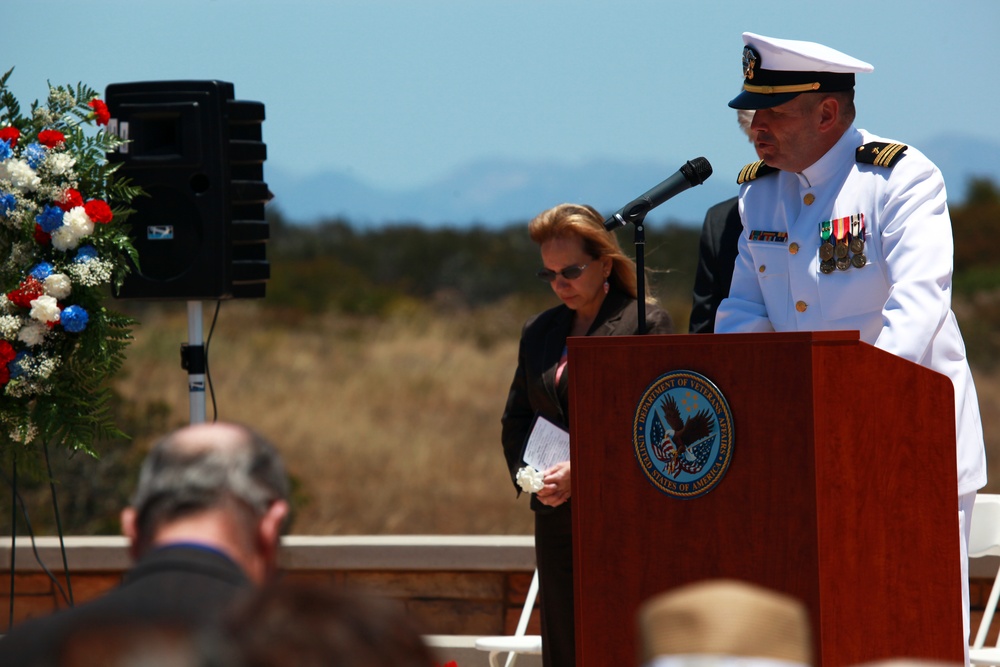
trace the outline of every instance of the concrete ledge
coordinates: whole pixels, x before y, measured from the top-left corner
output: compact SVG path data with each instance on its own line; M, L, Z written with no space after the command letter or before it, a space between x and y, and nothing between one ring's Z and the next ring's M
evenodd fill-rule
M353 536L333 537L311 536L289 536L283 539L283 552L280 559L281 568L289 570L335 569L340 570L412 570L485 571L533 571L535 566L534 542L532 536Z
M308 536L292 535L283 538L279 566L286 571L309 570L510 571L532 571L534 567L533 536ZM127 540L120 536L71 536L64 539L70 571L83 572L126 570L130 563ZM58 537L40 537L35 539L34 549L49 569L62 569L62 557ZM18 572L42 572L35 556L32 543L28 537L18 536L15 546L15 567ZM10 536L0 536L0 569L10 570L11 559Z
M72 572L105 571L118 571L127 569L131 562L128 553L128 541L123 536L73 536L64 539L68 564ZM31 538L24 536L17 536L15 544L15 568L17 572L41 572L42 568L37 561L34 551L37 550L38 557L49 569L62 571L62 556L58 537L36 537L33 544ZM10 571L11 566L11 536L0 536L0 568Z

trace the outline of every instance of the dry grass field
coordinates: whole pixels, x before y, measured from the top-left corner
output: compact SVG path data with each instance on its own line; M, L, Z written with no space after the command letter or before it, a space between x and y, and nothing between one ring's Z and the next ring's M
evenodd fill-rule
M221 419L250 423L281 445L297 484L297 509L293 532L306 534L530 534L532 520L524 497L518 500L506 476L499 441L499 419L516 358L517 338L523 318L538 306L508 302L480 310L431 315L429 307L416 305L387 319L369 320L335 315L282 317L254 302L224 302L210 349L210 368ZM186 340L187 315L183 303L164 305L144 313L118 389L133 401L166 404L173 425L188 420L187 375L179 366L179 345ZM990 451L1000 450L1000 374L976 374ZM1000 480L996 465L991 479ZM206 330L211 313L206 305ZM672 312L684 312L681 303Z
M517 500L505 472L500 445L499 418L515 363L520 320L510 319L508 308L430 318L418 309L379 321L328 315L292 322L262 311L252 302L225 302L208 354L220 419L250 423L280 445L299 488L293 532L311 534L515 534L531 532L531 517L525 499ZM187 318L183 303L144 315L118 389L132 400L167 403L177 424L188 419L187 375L179 366L179 346L186 338Z

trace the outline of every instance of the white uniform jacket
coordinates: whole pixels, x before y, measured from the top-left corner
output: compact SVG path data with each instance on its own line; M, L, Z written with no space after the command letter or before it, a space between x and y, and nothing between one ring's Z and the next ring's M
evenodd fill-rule
M828 153L801 173L778 171L742 184L739 206L743 227L730 295L719 305L716 333L783 331L860 330L860 340L949 376L955 386L959 494L971 493L986 484L986 463L978 400L963 341L951 304L953 240L943 177L935 165L911 146L892 168L859 163L854 156L863 143L886 140L851 127ZM821 222L863 214L866 265L823 274L819 255Z

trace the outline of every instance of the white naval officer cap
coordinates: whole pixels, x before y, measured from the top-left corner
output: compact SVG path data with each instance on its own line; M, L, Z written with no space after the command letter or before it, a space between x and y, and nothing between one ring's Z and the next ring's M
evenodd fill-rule
M784 103L805 92L834 92L854 89L855 74L874 71L872 65L824 45L813 42L773 38L745 31L744 35L743 64L744 83L742 92L728 104L731 108L752 110L770 108Z

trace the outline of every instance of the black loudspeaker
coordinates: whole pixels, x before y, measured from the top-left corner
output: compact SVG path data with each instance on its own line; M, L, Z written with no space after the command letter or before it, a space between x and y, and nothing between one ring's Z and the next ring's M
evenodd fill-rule
M132 202L131 233L139 261L116 296L125 299L172 300L207 300L263 297L270 271L265 248L270 235L263 207L271 196L262 175L267 151L260 132L265 115L262 103L234 100L234 85L219 81L160 81L110 84L105 97L112 118L108 129L128 141L108 159L120 165L118 173L149 194Z

